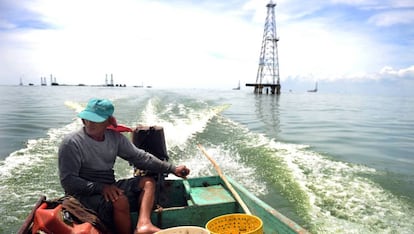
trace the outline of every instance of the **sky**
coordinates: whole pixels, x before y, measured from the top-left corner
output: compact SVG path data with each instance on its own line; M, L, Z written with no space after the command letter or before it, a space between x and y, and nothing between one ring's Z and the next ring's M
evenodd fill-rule
M240 80L242 87L246 83L254 83L256 79L268 0L158 0L0 0L0 85L17 84L22 80L24 84L40 85L40 77L46 77L49 84L51 74L59 84L76 84L96 85L105 83L105 77L113 75L114 83L128 85L151 85L155 87L221 88L228 89L236 86ZM278 42L279 65L282 88L312 88L316 81L321 86L331 87L354 84L394 86L398 89L410 87L414 89L414 0L279 0L275 8Z

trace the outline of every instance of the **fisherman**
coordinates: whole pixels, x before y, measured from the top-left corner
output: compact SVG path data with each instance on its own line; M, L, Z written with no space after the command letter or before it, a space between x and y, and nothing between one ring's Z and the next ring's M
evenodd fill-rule
M136 177L115 181L114 164L117 156L129 162L137 168L159 173L172 173L179 177L186 178L190 171L185 165L176 166L168 162L160 160L151 154L135 147L127 137L116 131L107 128L112 125L116 127L116 121L113 116L114 106L110 100L93 98L89 101L85 109L78 114L84 126L80 129L64 137L59 148L58 159L60 182L66 194L74 196L87 208L94 210L107 227L115 233L124 234L130 234L132 230L130 211L140 211L134 233L153 233L161 229L152 224L150 217L154 202L156 183L152 177Z

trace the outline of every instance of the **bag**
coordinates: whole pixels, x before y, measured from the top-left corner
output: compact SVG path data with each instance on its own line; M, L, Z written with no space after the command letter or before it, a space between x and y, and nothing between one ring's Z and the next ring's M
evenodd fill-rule
M83 206L77 199L71 196L66 196L62 198L61 197L61 202L63 211L65 216L65 212L69 212L76 220L76 221L85 223L86 222L90 223L101 231L107 234L108 230L104 224L98 217L96 212Z

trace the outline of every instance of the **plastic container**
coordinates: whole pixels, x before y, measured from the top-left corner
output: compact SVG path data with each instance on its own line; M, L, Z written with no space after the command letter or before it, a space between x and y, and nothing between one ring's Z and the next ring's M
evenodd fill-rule
M60 205L52 209L47 209L47 203L43 203L38 208L35 213L32 230L32 233L60 233L83 234L99 234L100 232L89 223L74 224L70 225L66 224L63 220L61 210L62 212L62 206Z
M227 214L229 215L224 215L216 217L210 220L206 225L206 229L210 231L213 234L237 234L241 233L246 234L263 234L263 223L261 219L255 216L247 214Z
M175 227L162 230L155 233L156 234L209 234L211 233L207 230L201 227L193 226L182 226L178 227Z

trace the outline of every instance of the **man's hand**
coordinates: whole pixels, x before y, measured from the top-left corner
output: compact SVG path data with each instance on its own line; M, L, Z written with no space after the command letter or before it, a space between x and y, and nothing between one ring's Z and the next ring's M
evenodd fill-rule
M174 176L175 175L182 178L186 179L186 177L190 172L190 170L183 165L179 165L181 166L177 166L174 172Z
M102 193L104 197L107 202L110 201L115 202L122 194L123 196L124 191L123 190L119 188L114 185L104 185L102 192Z

